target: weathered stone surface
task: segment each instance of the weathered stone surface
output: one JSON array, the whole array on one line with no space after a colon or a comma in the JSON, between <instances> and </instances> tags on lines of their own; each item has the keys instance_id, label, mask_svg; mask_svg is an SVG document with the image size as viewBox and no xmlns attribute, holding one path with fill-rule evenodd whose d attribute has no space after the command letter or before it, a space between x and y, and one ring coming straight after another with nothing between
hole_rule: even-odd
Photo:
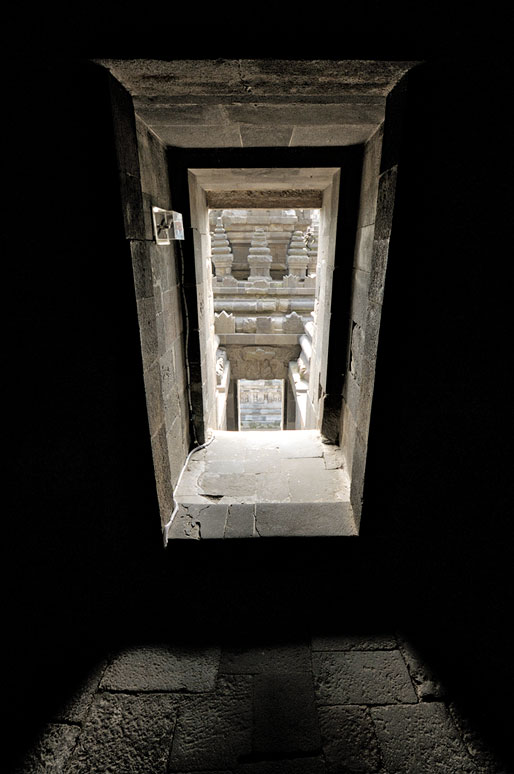
<instances>
[{"instance_id":1,"label":"weathered stone surface","mask_svg":"<svg viewBox=\"0 0 514 774\"><path fill-rule=\"evenodd\" d=\"M227 519L225 533L225 538L250 538L255 536L255 505L250 503L240 504L230 504Z\"/></svg>"},{"instance_id":2,"label":"weathered stone surface","mask_svg":"<svg viewBox=\"0 0 514 774\"><path fill-rule=\"evenodd\" d=\"M252 720L252 678L248 676L239 675L221 677L218 682L216 693L187 697L182 697L180 714L173 738L173 743L169 760L169 771L173 772L233 768L241 756L249 756L251 752Z\"/></svg>"},{"instance_id":3,"label":"weathered stone surface","mask_svg":"<svg viewBox=\"0 0 514 774\"><path fill-rule=\"evenodd\" d=\"M441 774L478 774L478 770L470 758L449 717L443 703L423 703L412 706L390 706L370 709L372 714L386 770L393 771L397 774L433 774L437 772Z\"/></svg>"},{"instance_id":4,"label":"weathered stone surface","mask_svg":"<svg viewBox=\"0 0 514 774\"><path fill-rule=\"evenodd\" d=\"M220 650L215 648L201 649L190 648L186 649L167 646L143 646L123 651L117 655L104 674L100 687L102 690L121 691L178 691L199 692L208 691L214 688L220 656Z\"/></svg>"},{"instance_id":5,"label":"weathered stone surface","mask_svg":"<svg viewBox=\"0 0 514 774\"><path fill-rule=\"evenodd\" d=\"M293 126L257 126L241 124L240 129L243 147L288 147L290 142L293 129Z\"/></svg>"},{"instance_id":6,"label":"weathered stone surface","mask_svg":"<svg viewBox=\"0 0 514 774\"><path fill-rule=\"evenodd\" d=\"M389 245L389 240L377 240L373 241L372 261L371 262L369 290L369 300L377 304L382 304L383 300L384 292L386 271L388 259Z\"/></svg>"},{"instance_id":7,"label":"weathered stone surface","mask_svg":"<svg viewBox=\"0 0 514 774\"><path fill-rule=\"evenodd\" d=\"M318 709L320 729L324 754L331 774L347 774L347 772L362 772L362 774L374 774L380 770L380 753L370 713L367 708L359 707L325 706Z\"/></svg>"},{"instance_id":8,"label":"weathered stone surface","mask_svg":"<svg viewBox=\"0 0 514 774\"><path fill-rule=\"evenodd\" d=\"M348 652L313 652L313 667L316 680L317 696L320 703L329 705L342 704L391 704L403 702L408 703L416 702L417 698L404 662L399 651L375 651L369 652L352 651Z\"/></svg>"},{"instance_id":9,"label":"weathered stone surface","mask_svg":"<svg viewBox=\"0 0 514 774\"><path fill-rule=\"evenodd\" d=\"M63 774L67 769L67 764L70 758L81 728L77 725L53 723L47 725L42 731L38 740L33 747L27 754L20 765L14 770L13 774Z\"/></svg>"},{"instance_id":10,"label":"weathered stone surface","mask_svg":"<svg viewBox=\"0 0 514 774\"><path fill-rule=\"evenodd\" d=\"M306 535L333 535L348 536L356 534L354 523L348 503L341 502L307 503L258 503L256 505L256 530L261 537L281 537Z\"/></svg>"},{"instance_id":11,"label":"weathered stone surface","mask_svg":"<svg viewBox=\"0 0 514 774\"><path fill-rule=\"evenodd\" d=\"M312 638L312 649L315 651L342 651L363 650L367 651L374 650L393 650L397 648L397 641L394 635L367 633L362 634L348 634L321 636L316 636Z\"/></svg>"},{"instance_id":12,"label":"weathered stone surface","mask_svg":"<svg viewBox=\"0 0 514 774\"><path fill-rule=\"evenodd\" d=\"M283 645L279 646L268 646L232 649L228 648L223 650L220 663L220 673L235 674L271 674L278 673L282 674L303 672L310 673L311 669L310 651L307 645Z\"/></svg>"},{"instance_id":13,"label":"weathered stone surface","mask_svg":"<svg viewBox=\"0 0 514 774\"><path fill-rule=\"evenodd\" d=\"M377 199L383 134L383 129L381 126L370 138L365 146L359 210L358 225L360 227L368 226L374 223L376 214Z\"/></svg>"},{"instance_id":14,"label":"weathered stone surface","mask_svg":"<svg viewBox=\"0 0 514 774\"><path fill-rule=\"evenodd\" d=\"M228 505L217 504L213 503L205 506L196 506L196 511L193 511L194 506L189 506L188 511L190 514L194 513L194 518L199 528L200 539L223 539L224 536L228 512Z\"/></svg>"},{"instance_id":15,"label":"weathered stone surface","mask_svg":"<svg viewBox=\"0 0 514 774\"><path fill-rule=\"evenodd\" d=\"M95 699L66 774L91 774L91 772L116 772L116 774L146 774L150 771L154 774L165 773L168 753L177 715L178 698L162 694L154 695L98 694Z\"/></svg>"},{"instance_id":16,"label":"weathered stone surface","mask_svg":"<svg viewBox=\"0 0 514 774\"><path fill-rule=\"evenodd\" d=\"M207 471L201 476L199 481L202 494L214 496L221 496L226 495L235 497L255 494L256 488L256 483L254 477L246 474L233 474L229 473L225 474L210 474L207 467Z\"/></svg>"},{"instance_id":17,"label":"weathered stone surface","mask_svg":"<svg viewBox=\"0 0 514 774\"><path fill-rule=\"evenodd\" d=\"M154 292L152 268L150 253L147 242L140 240L132 240L130 243L135 290L137 299L152 297Z\"/></svg>"},{"instance_id":18,"label":"weathered stone surface","mask_svg":"<svg viewBox=\"0 0 514 774\"><path fill-rule=\"evenodd\" d=\"M352 124L350 125L341 125L319 126L314 127L308 126L295 126L290 143L290 147L299 146L309 146L317 143L323 146L346 146L364 142L368 139L375 129L375 125L371 124L356 125Z\"/></svg>"},{"instance_id":19,"label":"weathered stone surface","mask_svg":"<svg viewBox=\"0 0 514 774\"><path fill-rule=\"evenodd\" d=\"M377 205L375 224L375 231L374 238L377 240L385 240L390 239L395 198L397 173L397 168L393 167L380 175L379 181Z\"/></svg>"},{"instance_id":20,"label":"weathered stone surface","mask_svg":"<svg viewBox=\"0 0 514 774\"><path fill-rule=\"evenodd\" d=\"M316 711L312 676L306 672L287 675L277 674L269 675L265 674L257 675L254 679L254 708L253 753L261 755L294 754L320 751L321 741Z\"/></svg>"}]
</instances>

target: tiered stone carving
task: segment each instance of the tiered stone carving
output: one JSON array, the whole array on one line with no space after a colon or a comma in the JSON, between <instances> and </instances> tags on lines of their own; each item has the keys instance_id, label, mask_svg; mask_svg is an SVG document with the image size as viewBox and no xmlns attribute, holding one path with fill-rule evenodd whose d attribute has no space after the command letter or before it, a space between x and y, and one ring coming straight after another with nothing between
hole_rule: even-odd
<instances>
[{"instance_id":1,"label":"tiered stone carving","mask_svg":"<svg viewBox=\"0 0 514 774\"><path fill-rule=\"evenodd\" d=\"M271 280L270 269L272 260L271 251L267 245L266 233L263 228L256 228L249 251L248 258L248 263L250 267L250 275L248 279L251 282L262 280Z\"/></svg>"},{"instance_id":2,"label":"tiered stone carving","mask_svg":"<svg viewBox=\"0 0 514 774\"><path fill-rule=\"evenodd\" d=\"M289 274L295 276L302 278L306 276L309 260L309 256L305 244L305 234L301 231L295 231L292 236L287 255L287 263Z\"/></svg>"},{"instance_id":3,"label":"tiered stone carving","mask_svg":"<svg viewBox=\"0 0 514 774\"><path fill-rule=\"evenodd\" d=\"M217 218L217 225L211 237L211 259L214 264L216 271L216 277L221 281L226 277L230 277L232 269L233 257L228 238L222 223L222 217Z\"/></svg>"}]
</instances>

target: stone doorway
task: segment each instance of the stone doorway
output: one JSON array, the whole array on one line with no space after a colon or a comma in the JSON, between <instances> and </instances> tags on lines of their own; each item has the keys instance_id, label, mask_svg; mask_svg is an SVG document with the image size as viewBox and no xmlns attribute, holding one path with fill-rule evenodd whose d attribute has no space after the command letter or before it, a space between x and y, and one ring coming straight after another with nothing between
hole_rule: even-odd
<instances>
[{"instance_id":1,"label":"stone doorway","mask_svg":"<svg viewBox=\"0 0 514 774\"><path fill-rule=\"evenodd\" d=\"M241 419L243 408L242 397L250 394L241 391L241 385L256 381L268 383L268 392L277 383L287 383L287 414L274 429L314 429L317 425L315 411L306 412L317 313L318 277L318 252L320 208L243 208L237 209L213 209L209 210L211 275L210 279L213 298L217 385L216 430L265 429L259 422L248 425ZM267 401L261 396L260 412L263 416L268 413ZM281 410L286 401L280 397Z\"/></svg>"}]
</instances>

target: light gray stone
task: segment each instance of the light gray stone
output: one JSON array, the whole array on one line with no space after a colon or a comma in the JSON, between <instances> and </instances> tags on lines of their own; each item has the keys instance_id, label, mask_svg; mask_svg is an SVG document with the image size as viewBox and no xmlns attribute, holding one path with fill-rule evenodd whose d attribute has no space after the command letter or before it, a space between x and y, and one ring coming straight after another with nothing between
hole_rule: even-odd
<instances>
[{"instance_id":1,"label":"light gray stone","mask_svg":"<svg viewBox=\"0 0 514 774\"><path fill-rule=\"evenodd\" d=\"M143 646L126 650L117 655L106 670L100 685L100 690L123 691L176 691L199 692L209 691L214 688L219 664L220 649L212 648L205 649L181 648L162 645L160 646Z\"/></svg>"},{"instance_id":2,"label":"light gray stone","mask_svg":"<svg viewBox=\"0 0 514 774\"><path fill-rule=\"evenodd\" d=\"M400 774L433 774L437 772L441 774L479 774L455 728L451 721L443 704L437 703L423 703L412 706L389 706L370 709L372 714L386 770Z\"/></svg>"},{"instance_id":3,"label":"light gray stone","mask_svg":"<svg viewBox=\"0 0 514 774\"><path fill-rule=\"evenodd\" d=\"M166 774L166 763L177 715L178 698L162 694L133 695L121 694L97 694L74 753L66 774L90 774L94 772L115 772L119 774Z\"/></svg>"},{"instance_id":4,"label":"light gray stone","mask_svg":"<svg viewBox=\"0 0 514 774\"><path fill-rule=\"evenodd\" d=\"M316 680L317 696L320 703L329 705L413 703L417 701L417 697L409 677L407 669L400 653L395 651L383 651L313 652L313 667Z\"/></svg>"},{"instance_id":5,"label":"light gray stone","mask_svg":"<svg viewBox=\"0 0 514 774\"><path fill-rule=\"evenodd\" d=\"M341 502L305 503L258 503L256 505L256 530L261 537L321 536L350 536L356 534L353 518L348 503Z\"/></svg>"},{"instance_id":6,"label":"light gray stone","mask_svg":"<svg viewBox=\"0 0 514 774\"><path fill-rule=\"evenodd\" d=\"M214 504L215 503L204 506L197 506L198 510L194 517L199 529L200 539L223 539L224 537L228 512L228 505ZM188 510L191 515L194 506L189 506Z\"/></svg>"},{"instance_id":7,"label":"light gray stone","mask_svg":"<svg viewBox=\"0 0 514 774\"><path fill-rule=\"evenodd\" d=\"M44 727L37 741L32 748L28 751L21 764L15 768L13 774L65 774L68 763L80 732L80 726L58 723L51 723Z\"/></svg>"},{"instance_id":8,"label":"light gray stone","mask_svg":"<svg viewBox=\"0 0 514 774\"><path fill-rule=\"evenodd\" d=\"M318 724L311 673L297 673L285 675L276 673L271 675L261 674L254 677L254 707L253 752L259 756L288 755L311 753L315 754L320 752L321 740Z\"/></svg>"},{"instance_id":9,"label":"light gray stone","mask_svg":"<svg viewBox=\"0 0 514 774\"><path fill-rule=\"evenodd\" d=\"M229 506L225 532L225 538L252 538L256 536L255 531L255 505L250 503L240 504L235 503Z\"/></svg>"},{"instance_id":10,"label":"light gray stone","mask_svg":"<svg viewBox=\"0 0 514 774\"><path fill-rule=\"evenodd\" d=\"M323 706L318 709L320 729L324 755L328 765L328 769L331 774L346 774L350 772L358 772L364 774L374 774L379 771L381 763L379 749L369 709L362 707Z\"/></svg>"},{"instance_id":11,"label":"light gray stone","mask_svg":"<svg viewBox=\"0 0 514 774\"><path fill-rule=\"evenodd\" d=\"M241 757L250 755L252 747L252 678L248 676L234 675L220 677L215 693L186 697L182 698L179 717L173 738L173 743L169 759L169 771L173 772L201 770L232 769Z\"/></svg>"}]
</instances>

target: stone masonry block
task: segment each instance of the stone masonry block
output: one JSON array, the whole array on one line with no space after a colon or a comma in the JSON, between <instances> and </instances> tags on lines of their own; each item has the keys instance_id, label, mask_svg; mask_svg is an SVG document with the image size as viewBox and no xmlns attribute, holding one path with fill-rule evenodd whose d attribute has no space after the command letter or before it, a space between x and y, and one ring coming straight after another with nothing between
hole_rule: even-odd
<instances>
[{"instance_id":1,"label":"stone masonry block","mask_svg":"<svg viewBox=\"0 0 514 774\"><path fill-rule=\"evenodd\" d=\"M355 252L354 259L354 267L369 272L371 267L371 261L373 245L374 231L374 224L360 227L357 231Z\"/></svg>"},{"instance_id":2,"label":"stone masonry block","mask_svg":"<svg viewBox=\"0 0 514 774\"><path fill-rule=\"evenodd\" d=\"M136 294L136 299L149 298L153 296L154 292L152 266L149 245L146 241L138 240L131 240L130 245L135 288Z\"/></svg>"},{"instance_id":3,"label":"stone masonry block","mask_svg":"<svg viewBox=\"0 0 514 774\"><path fill-rule=\"evenodd\" d=\"M192 505L188 507L188 512L193 515L198 525L201 539L223 539L224 537L228 512L228 505L225 505L212 503L205 506L194 506Z\"/></svg>"},{"instance_id":4,"label":"stone masonry block","mask_svg":"<svg viewBox=\"0 0 514 774\"><path fill-rule=\"evenodd\" d=\"M390 239L395 199L397 172L397 168L394 167L380 175L378 194L376 218L375 221L375 233L374 238L378 240L385 240Z\"/></svg>"},{"instance_id":5,"label":"stone masonry block","mask_svg":"<svg viewBox=\"0 0 514 774\"><path fill-rule=\"evenodd\" d=\"M156 316L155 303L153 297L138 300L137 305L140 335L143 364L145 371L155 361L158 356L158 346Z\"/></svg>"},{"instance_id":6,"label":"stone masonry block","mask_svg":"<svg viewBox=\"0 0 514 774\"><path fill-rule=\"evenodd\" d=\"M315 753L320 751L321 741L316 710L312 676L308 673L297 673L286 675L276 674L258 674L254 679L254 708L253 753L263 757L270 757L287 754L291 756L295 754Z\"/></svg>"},{"instance_id":7,"label":"stone masonry block","mask_svg":"<svg viewBox=\"0 0 514 774\"><path fill-rule=\"evenodd\" d=\"M319 707L318 712L324 754L331 774L347 774L347 772L362 772L362 774L375 774L380 768L380 753L369 709L362 707L350 707L334 706L332 707Z\"/></svg>"},{"instance_id":8,"label":"stone masonry block","mask_svg":"<svg viewBox=\"0 0 514 774\"><path fill-rule=\"evenodd\" d=\"M397 774L435 774L457 774L479 774L447 713L445 706L440 703L422 703L411 706L388 706L372 708L371 711L386 770L393 771Z\"/></svg>"},{"instance_id":9,"label":"stone masonry block","mask_svg":"<svg viewBox=\"0 0 514 774\"><path fill-rule=\"evenodd\" d=\"M216 692L200 695L185 697L181 700L180 714L175 731L168 766L169 772L177 772L201 770L232 769L236 766L238 759L251 754L252 718L252 677L240 675L219 677Z\"/></svg>"},{"instance_id":10,"label":"stone masonry block","mask_svg":"<svg viewBox=\"0 0 514 774\"><path fill-rule=\"evenodd\" d=\"M352 296L351 317L361 328L365 325L368 303L368 295L370 276L367 272L355 269L353 273Z\"/></svg>"},{"instance_id":11,"label":"stone masonry block","mask_svg":"<svg viewBox=\"0 0 514 774\"><path fill-rule=\"evenodd\" d=\"M162 694L133 695L100 693L96 696L66 774L91 774L91 772L116 772L116 774L133 774L147 772L164 772L171 739L177 716L178 698Z\"/></svg>"},{"instance_id":12,"label":"stone masonry block","mask_svg":"<svg viewBox=\"0 0 514 774\"><path fill-rule=\"evenodd\" d=\"M255 505L251 503L235 504L230 505L226 524L225 535L226 538L251 538L256 536L255 531Z\"/></svg>"},{"instance_id":13,"label":"stone masonry block","mask_svg":"<svg viewBox=\"0 0 514 774\"><path fill-rule=\"evenodd\" d=\"M100 690L149 692L162 691L183 691L195 693L214 690L221 650L215 648L197 649L191 648L185 649L163 645L161 646L147 646L128 649L118 654L106 670L100 684Z\"/></svg>"},{"instance_id":14,"label":"stone masonry block","mask_svg":"<svg viewBox=\"0 0 514 774\"><path fill-rule=\"evenodd\" d=\"M144 379L148 419L151 436L155 435L163 423L164 413L162 396L161 373L159 361L155 361L144 373Z\"/></svg>"},{"instance_id":15,"label":"stone masonry block","mask_svg":"<svg viewBox=\"0 0 514 774\"><path fill-rule=\"evenodd\" d=\"M139 177L128 174L124 172L120 172L120 184L123 212L125 235L126 239L143 240L146 238L146 233L144 211L144 206Z\"/></svg>"},{"instance_id":16,"label":"stone masonry block","mask_svg":"<svg viewBox=\"0 0 514 774\"><path fill-rule=\"evenodd\" d=\"M369 294L369 301L378 304L382 304L384 295L385 279L388 259L389 245L389 240L373 240L373 247L370 273Z\"/></svg>"},{"instance_id":17,"label":"stone masonry block","mask_svg":"<svg viewBox=\"0 0 514 774\"><path fill-rule=\"evenodd\" d=\"M365 146L361 189L360 198L360 204L358 224L359 227L366 226L373 224L375 220L381 155L383 131L382 127L373 134Z\"/></svg>"},{"instance_id":18,"label":"stone masonry block","mask_svg":"<svg viewBox=\"0 0 514 774\"><path fill-rule=\"evenodd\" d=\"M417 699L406 666L398 650L383 651L313 652L313 667L316 680L317 697L320 704L325 705L416 703Z\"/></svg>"}]
</instances>

